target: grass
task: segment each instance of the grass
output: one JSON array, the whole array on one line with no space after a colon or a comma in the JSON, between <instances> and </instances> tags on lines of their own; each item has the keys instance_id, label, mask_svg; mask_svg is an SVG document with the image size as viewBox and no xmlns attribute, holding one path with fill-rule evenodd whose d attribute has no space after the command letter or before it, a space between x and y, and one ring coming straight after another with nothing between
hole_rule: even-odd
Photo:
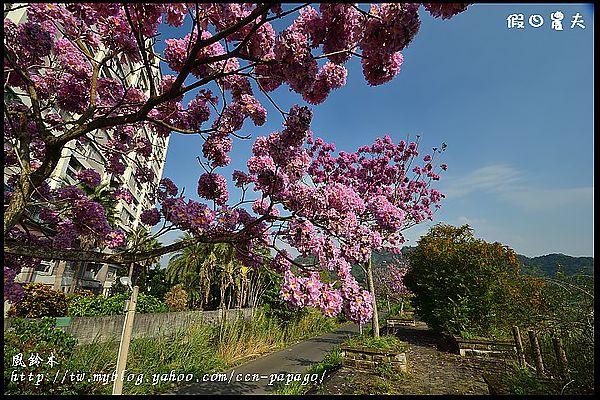
<instances>
[{"instance_id":1,"label":"grass","mask_svg":"<svg viewBox=\"0 0 600 400\"><path fill-rule=\"evenodd\" d=\"M492 341L496 340L503 341L510 341L515 339L511 332L504 332L499 330L495 330L488 335L484 336L467 331L461 331L458 336L464 339L477 340L488 340Z\"/></svg>"},{"instance_id":2,"label":"grass","mask_svg":"<svg viewBox=\"0 0 600 400\"><path fill-rule=\"evenodd\" d=\"M301 381L295 380L278 388L273 394L282 395L301 395L306 393L312 386L304 381L304 377L315 375L322 378L326 372L336 369L341 363L341 350L336 346L331 352L326 355L323 361L312 365L307 369Z\"/></svg>"},{"instance_id":3,"label":"grass","mask_svg":"<svg viewBox=\"0 0 600 400\"><path fill-rule=\"evenodd\" d=\"M509 373L503 373L496 376L497 380L495 384L504 387L509 394L520 395L556 395L560 394L562 386L557 382L550 382L538 379L533 372L526 368L515 368Z\"/></svg>"},{"instance_id":4,"label":"grass","mask_svg":"<svg viewBox=\"0 0 600 400\"><path fill-rule=\"evenodd\" d=\"M259 309L250 320L239 319L232 323L218 326L195 325L170 337L133 339L130 345L127 367L127 374L132 374L131 382L124 381L123 394L155 394L173 392L185 382L173 382L172 376L181 377L192 373L195 379L206 373L220 372L249 360L307 338L333 330L339 325L335 318L328 318L316 310L311 310L297 320L284 324L268 318ZM72 371L81 371L110 374L115 370L118 347L118 343L96 343L78 347L67 368ZM92 394L111 394L113 382L93 382Z\"/></svg>"},{"instance_id":5,"label":"grass","mask_svg":"<svg viewBox=\"0 0 600 400\"><path fill-rule=\"evenodd\" d=\"M357 336L353 337L343 343L345 345L352 347L363 347L368 349L377 350L397 352L402 352L408 350L408 344L399 340L395 335L386 335L378 337L373 337L367 334Z\"/></svg>"}]
</instances>

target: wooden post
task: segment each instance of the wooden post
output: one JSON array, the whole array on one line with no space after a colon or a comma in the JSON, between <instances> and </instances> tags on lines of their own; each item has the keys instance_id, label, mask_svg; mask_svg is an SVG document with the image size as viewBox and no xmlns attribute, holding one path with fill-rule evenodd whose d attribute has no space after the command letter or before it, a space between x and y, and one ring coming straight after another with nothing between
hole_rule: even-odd
<instances>
[{"instance_id":1,"label":"wooden post","mask_svg":"<svg viewBox=\"0 0 600 400\"><path fill-rule=\"evenodd\" d=\"M122 393L123 381L121 376L125 370L131 337L132 331L139 288L138 286L134 286L125 316L124 324L119 349L118 357L117 361L116 378L114 381L112 395L121 395Z\"/></svg>"},{"instance_id":2,"label":"wooden post","mask_svg":"<svg viewBox=\"0 0 600 400\"><path fill-rule=\"evenodd\" d=\"M518 360L520 368L521 367L525 367L525 358L521 336L519 330L518 326L513 326L513 329L512 327L516 347Z\"/></svg>"},{"instance_id":3,"label":"wooden post","mask_svg":"<svg viewBox=\"0 0 600 400\"><path fill-rule=\"evenodd\" d=\"M553 345L556 355L560 369L561 374L563 379L568 380L569 378L569 372L566 354L563 347L561 338L556 337L552 338Z\"/></svg>"},{"instance_id":4,"label":"wooden post","mask_svg":"<svg viewBox=\"0 0 600 400\"><path fill-rule=\"evenodd\" d=\"M529 330L528 333L532 349L532 353L535 360L536 368L536 373L539 377L544 375L544 368L542 356L537 336L535 334L532 330Z\"/></svg>"}]
</instances>

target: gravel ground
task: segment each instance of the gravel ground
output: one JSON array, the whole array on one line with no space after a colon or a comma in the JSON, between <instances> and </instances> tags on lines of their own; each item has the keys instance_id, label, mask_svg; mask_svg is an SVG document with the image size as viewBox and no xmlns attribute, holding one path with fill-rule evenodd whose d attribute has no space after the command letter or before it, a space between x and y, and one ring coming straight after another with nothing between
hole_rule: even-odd
<instances>
[{"instance_id":1,"label":"gravel ground","mask_svg":"<svg viewBox=\"0 0 600 400\"><path fill-rule=\"evenodd\" d=\"M396 334L401 340L406 341L410 344L410 349L407 354L408 366L408 373L403 375L385 376L381 374L372 374L354 371L346 368L342 368L328 375L320 386L312 389L308 394L447 394L461 395L468 394L489 394L488 388L482 377L483 372L499 372L507 368L502 361L494 361L482 359L462 357L442 350L442 337L432 331L423 322L418 322L416 327L409 327L397 328ZM382 334L387 333L382 329Z\"/></svg>"}]
</instances>

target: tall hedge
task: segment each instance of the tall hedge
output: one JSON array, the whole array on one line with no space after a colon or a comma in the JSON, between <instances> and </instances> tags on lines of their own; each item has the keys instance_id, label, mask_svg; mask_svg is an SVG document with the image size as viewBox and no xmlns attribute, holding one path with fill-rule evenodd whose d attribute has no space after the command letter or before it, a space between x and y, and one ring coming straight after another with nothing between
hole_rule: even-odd
<instances>
[{"instance_id":1,"label":"tall hedge","mask_svg":"<svg viewBox=\"0 0 600 400\"><path fill-rule=\"evenodd\" d=\"M541 313L545 303L543 295L544 281L520 275L520 264L513 250L497 242L489 243L474 237L472 230L468 225L456 227L439 223L420 239L415 250L408 254L410 265L405 279L406 285L415 295L412 302L421 318L433 329L452 334L477 336L508 335L512 324L523 326L531 324L533 318Z\"/></svg>"}]
</instances>

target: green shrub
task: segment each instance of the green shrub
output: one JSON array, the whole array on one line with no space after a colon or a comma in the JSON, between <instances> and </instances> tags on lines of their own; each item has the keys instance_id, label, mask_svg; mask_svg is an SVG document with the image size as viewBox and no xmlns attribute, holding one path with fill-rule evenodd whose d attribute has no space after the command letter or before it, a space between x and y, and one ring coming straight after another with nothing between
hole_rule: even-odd
<instances>
[{"instance_id":1,"label":"green shrub","mask_svg":"<svg viewBox=\"0 0 600 400\"><path fill-rule=\"evenodd\" d=\"M130 293L123 293L107 297L102 295L76 294L70 297L69 308L69 315L74 316L93 316L116 315L124 313L125 301L130 299ZM151 313L166 312L167 308L166 304L160 300L152 296L139 293L136 306L136 313Z\"/></svg>"},{"instance_id":2,"label":"green shrub","mask_svg":"<svg viewBox=\"0 0 600 400\"><path fill-rule=\"evenodd\" d=\"M405 278L406 285L415 294L410 303L416 308L420 318L435 330L452 334L465 334L483 336L504 332L509 333L512 325L518 325L522 327L536 325L535 316L543 314L547 303L543 294L544 282L540 279L521 275L519 262L513 250L499 243L490 243L474 238L471 228L467 225L461 227L439 224L431 229L429 233L420 239L415 250L409 253L409 270Z\"/></svg>"},{"instance_id":3,"label":"green shrub","mask_svg":"<svg viewBox=\"0 0 600 400\"><path fill-rule=\"evenodd\" d=\"M557 395L561 394L561 384L558 382L552 382L541 380L528 368L524 368L514 367L510 372L506 372L496 375L493 384L501 388L512 395Z\"/></svg>"},{"instance_id":4,"label":"green shrub","mask_svg":"<svg viewBox=\"0 0 600 400\"><path fill-rule=\"evenodd\" d=\"M73 382L68 378L62 383L54 383L54 378L59 370L62 377L63 370L74 371L70 366L69 361L74 351L77 340L71 335L59 329L55 329L55 318L45 317L38 321L26 320L19 318L14 319L9 330L4 333L4 394L88 394L92 386L87 382ZM16 362L20 353L24 367ZM21 381L19 376L22 372L26 379ZM31 372L33 378L32 382L27 378ZM48 363L51 358L56 364Z\"/></svg>"},{"instance_id":5,"label":"green shrub","mask_svg":"<svg viewBox=\"0 0 600 400\"><path fill-rule=\"evenodd\" d=\"M170 311L183 311L188 309L187 305L188 301L188 295L182 284L177 284L170 289L165 295L165 301Z\"/></svg>"},{"instance_id":6,"label":"green shrub","mask_svg":"<svg viewBox=\"0 0 600 400\"><path fill-rule=\"evenodd\" d=\"M47 317L67 316L68 302L65 293L54 290L48 285L40 283L30 283L23 285L24 296L20 302L13 305L10 309L8 315L11 316L32 318Z\"/></svg>"}]
</instances>

